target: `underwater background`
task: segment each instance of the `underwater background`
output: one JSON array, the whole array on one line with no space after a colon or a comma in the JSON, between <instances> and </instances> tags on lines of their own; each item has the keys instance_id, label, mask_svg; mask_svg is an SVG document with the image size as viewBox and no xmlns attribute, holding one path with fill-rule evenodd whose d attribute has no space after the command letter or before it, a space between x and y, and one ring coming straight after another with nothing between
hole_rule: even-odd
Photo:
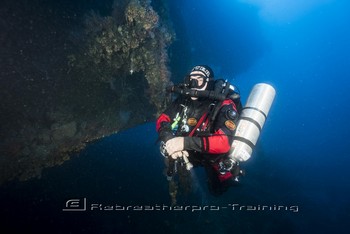
<instances>
[{"instance_id":1,"label":"underwater background","mask_svg":"<svg viewBox=\"0 0 350 234\"><path fill-rule=\"evenodd\" d=\"M181 0L168 2L177 39L170 49L171 80L178 83L194 64L207 64L213 68L217 77L227 79L239 87L244 104L253 85L262 82L270 83L276 90L276 97L254 153L249 161L241 165L247 171L239 186L230 188L228 192L219 197L213 197L207 190L204 171L200 168L192 170L193 192L179 195L178 210L169 210L170 200L167 180L163 173L163 159L159 152L154 120L125 130L91 143L83 150L61 165L43 170L40 178L23 182L13 181L0 186L1 210L0 230L5 233L46 231L52 233L149 233L153 232L182 233L348 233L350 229L348 224L350 207L349 158L350 129L349 124L350 53L349 2L345 0L275 0L271 1L253 0L226 0L210 1ZM74 1L77 7L88 9L103 9L113 1ZM89 208L85 211L64 211L70 199L78 199L80 209L84 200ZM65 8L63 0L61 5L47 3L43 8L50 9ZM263 205L270 209L262 210Z\"/></svg>"}]
</instances>

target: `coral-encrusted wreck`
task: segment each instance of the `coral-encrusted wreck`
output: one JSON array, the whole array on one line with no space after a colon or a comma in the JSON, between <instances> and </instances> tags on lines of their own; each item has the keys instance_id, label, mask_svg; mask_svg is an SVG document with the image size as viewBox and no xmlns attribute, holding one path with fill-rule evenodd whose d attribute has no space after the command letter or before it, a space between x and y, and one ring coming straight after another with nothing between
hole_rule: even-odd
<instances>
[{"instance_id":1,"label":"coral-encrusted wreck","mask_svg":"<svg viewBox=\"0 0 350 234\"><path fill-rule=\"evenodd\" d=\"M74 14L68 15L74 20L75 26L66 28L63 23L40 25L43 16L33 3L27 0L20 10L14 10L15 14L4 14L2 19L17 24L20 29L14 34L15 29L8 27L0 39L5 46L6 59L2 60L1 77L1 114L7 116L2 118L1 131L0 184L13 179L25 180L35 177L40 177L43 168L59 165L70 158L70 153L84 148L86 143L129 127L152 120L163 109L164 89L170 78L167 49L175 37L169 22L163 20L167 8L158 1L157 8L148 0L116 0L109 14L103 15L92 11L84 16L84 23ZM53 43L48 51L44 44L49 42ZM21 39L21 33L26 33L28 39ZM22 19L29 15L29 25ZM15 2L7 8L16 8ZM56 23L56 15L51 16ZM13 51L21 51L21 55ZM52 14L57 11L47 11Z\"/></svg>"}]
</instances>

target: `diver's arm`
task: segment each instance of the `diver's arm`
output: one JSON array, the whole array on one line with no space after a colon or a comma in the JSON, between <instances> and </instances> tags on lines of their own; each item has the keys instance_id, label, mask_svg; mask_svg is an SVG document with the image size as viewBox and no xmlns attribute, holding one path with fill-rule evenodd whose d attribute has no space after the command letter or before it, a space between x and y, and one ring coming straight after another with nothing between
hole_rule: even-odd
<instances>
[{"instance_id":1,"label":"diver's arm","mask_svg":"<svg viewBox=\"0 0 350 234\"><path fill-rule=\"evenodd\" d=\"M171 120L169 116L163 113L158 119L156 123L156 129L159 135L159 139L164 142L165 142L174 137L173 133L171 129Z\"/></svg>"},{"instance_id":2,"label":"diver's arm","mask_svg":"<svg viewBox=\"0 0 350 234\"><path fill-rule=\"evenodd\" d=\"M158 118L156 122L156 131L157 131L159 135L159 139L164 142L165 142L174 137L173 134L171 127L172 122L175 117L177 112L179 112L179 111L181 107L179 103L181 103L181 99L176 99Z\"/></svg>"},{"instance_id":3,"label":"diver's arm","mask_svg":"<svg viewBox=\"0 0 350 234\"><path fill-rule=\"evenodd\" d=\"M185 101L182 97L178 97L180 98L175 99L170 105L158 118L156 122L156 131L158 132L160 140L165 142L174 137L173 132L171 125L173 122L177 114L181 112L182 108L181 104Z\"/></svg>"},{"instance_id":4,"label":"diver's arm","mask_svg":"<svg viewBox=\"0 0 350 234\"><path fill-rule=\"evenodd\" d=\"M184 149L187 150L193 150L201 153L216 154L220 154L227 153L230 149L231 145L230 145L228 136L224 134L221 130L220 130L211 136L205 137L184 137Z\"/></svg>"}]
</instances>

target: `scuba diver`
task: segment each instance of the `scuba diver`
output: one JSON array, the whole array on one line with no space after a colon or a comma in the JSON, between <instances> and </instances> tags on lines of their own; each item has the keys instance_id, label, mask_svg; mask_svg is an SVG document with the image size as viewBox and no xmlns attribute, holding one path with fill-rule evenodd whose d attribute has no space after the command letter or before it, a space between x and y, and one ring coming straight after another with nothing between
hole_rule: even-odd
<instances>
[{"instance_id":1,"label":"scuba diver","mask_svg":"<svg viewBox=\"0 0 350 234\"><path fill-rule=\"evenodd\" d=\"M206 65L196 65L185 78L184 83L167 88L167 91L179 94L178 96L158 118L156 122L156 129L159 135L162 155L166 157L167 173L168 180L171 181L180 167L187 167L187 171L193 166L200 166L204 167L208 178L208 187L210 192L214 195L219 195L226 191L230 186L237 183L239 177L242 173L237 162L228 157L233 139L238 120L242 107L239 93L234 86L222 79L214 80L214 73L210 67Z\"/></svg>"}]
</instances>

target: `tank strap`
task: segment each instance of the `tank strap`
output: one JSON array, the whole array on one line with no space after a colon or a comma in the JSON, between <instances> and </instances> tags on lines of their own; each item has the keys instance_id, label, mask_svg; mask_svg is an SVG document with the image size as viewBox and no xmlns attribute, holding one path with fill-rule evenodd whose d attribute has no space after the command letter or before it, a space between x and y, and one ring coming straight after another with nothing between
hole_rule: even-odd
<instances>
[{"instance_id":1,"label":"tank strap","mask_svg":"<svg viewBox=\"0 0 350 234\"><path fill-rule=\"evenodd\" d=\"M246 120L252 123L259 129L259 133L261 133L262 128L259 123L255 120L249 117L241 117L240 120Z\"/></svg>"},{"instance_id":2,"label":"tank strap","mask_svg":"<svg viewBox=\"0 0 350 234\"><path fill-rule=\"evenodd\" d=\"M246 144L253 150L255 146L253 143L245 138L237 136L234 137L234 141L236 140L242 142Z\"/></svg>"},{"instance_id":3,"label":"tank strap","mask_svg":"<svg viewBox=\"0 0 350 234\"><path fill-rule=\"evenodd\" d=\"M251 109L255 110L259 112L265 117L265 122L267 118L267 115L261 110L257 108L253 107L245 107L241 110L247 109Z\"/></svg>"}]
</instances>

